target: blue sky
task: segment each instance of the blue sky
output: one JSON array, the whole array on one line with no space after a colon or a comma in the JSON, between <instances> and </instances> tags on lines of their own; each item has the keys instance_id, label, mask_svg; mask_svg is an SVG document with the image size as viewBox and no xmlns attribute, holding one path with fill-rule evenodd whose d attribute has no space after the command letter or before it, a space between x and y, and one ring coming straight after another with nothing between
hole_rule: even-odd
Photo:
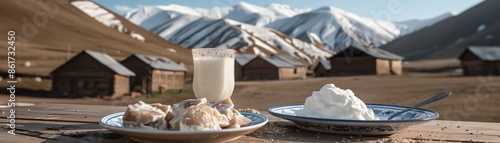
<instances>
[{"instance_id":1,"label":"blue sky","mask_svg":"<svg viewBox=\"0 0 500 143\"><path fill-rule=\"evenodd\" d=\"M387 21L401 21L413 19L422 19L431 18L447 12L459 13L483 1L481 0L292 0L213 0L150 0L93 0L96 2L120 14L124 14L128 11L139 7L142 5L162 5L175 4L193 7L209 8L212 7L224 7L231 6L243 1L249 3L260 6L265 6L270 3L276 3L289 5L298 8L311 8L313 9L325 6L330 6L337 7L364 17L372 18Z\"/></svg>"}]
</instances>

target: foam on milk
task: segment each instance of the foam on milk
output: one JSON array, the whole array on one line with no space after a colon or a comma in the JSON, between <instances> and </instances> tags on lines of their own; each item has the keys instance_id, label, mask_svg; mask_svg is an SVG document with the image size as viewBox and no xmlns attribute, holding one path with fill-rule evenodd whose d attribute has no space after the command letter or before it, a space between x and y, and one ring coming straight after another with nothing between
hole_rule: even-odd
<instances>
[{"instance_id":1,"label":"foam on milk","mask_svg":"<svg viewBox=\"0 0 500 143\"><path fill-rule=\"evenodd\" d=\"M219 102L228 98L232 95L235 80L234 77L234 58L226 58L206 56L202 57L194 58L194 75L193 86L198 87L193 89L194 91L198 98L206 98L210 102ZM199 95L202 97L198 97Z\"/></svg>"},{"instance_id":2,"label":"foam on milk","mask_svg":"<svg viewBox=\"0 0 500 143\"><path fill-rule=\"evenodd\" d=\"M349 89L345 90L337 87L333 84L327 84L322 87L320 91L314 91L312 95L306 99L303 110L296 111L296 115L302 116L322 118L343 119L366 120L379 120L379 118L374 116L373 110L368 108L365 103L355 96L353 92Z\"/></svg>"}]
</instances>

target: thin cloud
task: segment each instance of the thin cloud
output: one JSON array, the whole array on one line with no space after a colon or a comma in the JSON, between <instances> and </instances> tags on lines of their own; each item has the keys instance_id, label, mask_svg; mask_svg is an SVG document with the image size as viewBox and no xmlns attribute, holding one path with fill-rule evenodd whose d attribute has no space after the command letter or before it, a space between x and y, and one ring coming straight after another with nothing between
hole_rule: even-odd
<instances>
[{"instance_id":1,"label":"thin cloud","mask_svg":"<svg viewBox=\"0 0 500 143\"><path fill-rule=\"evenodd\" d=\"M134 8L124 5L116 5L114 6L117 11L122 12L128 12L134 9Z\"/></svg>"}]
</instances>

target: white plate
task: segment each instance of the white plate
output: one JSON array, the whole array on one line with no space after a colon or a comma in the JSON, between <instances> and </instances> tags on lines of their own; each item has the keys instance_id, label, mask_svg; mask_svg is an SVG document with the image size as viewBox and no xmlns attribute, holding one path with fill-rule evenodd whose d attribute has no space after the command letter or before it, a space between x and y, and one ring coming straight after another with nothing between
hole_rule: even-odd
<instances>
[{"instance_id":1,"label":"white plate","mask_svg":"<svg viewBox=\"0 0 500 143\"><path fill-rule=\"evenodd\" d=\"M124 112L121 112L108 115L101 118L100 123L103 127L107 128L112 131L119 134L125 135L136 141L149 143L182 142L198 143L199 142L224 142L234 140L244 135L252 132L256 130L265 125L268 121L267 117L263 115L259 114L248 113L242 112L241 114L246 117L252 120L252 121L249 125L239 128L224 129L220 130L198 131L179 131L167 130L163 131L153 130L148 130L128 128L124 127L122 119Z\"/></svg>"},{"instance_id":2,"label":"white plate","mask_svg":"<svg viewBox=\"0 0 500 143\"><path fill-rule=\"evenodd\" d=\"M439 113L432 111L418 108L407 112L394 118L391 121L386 119L393 114L408 108L410 107L382 104L367 104L367 107L373 110L375 114L375 116L380 118L380 120L354 120L336 119L318 118L298 116L294 113L298 110L302 110L304 106L303 104L295 104L293 105L288 105L271 107L268 111L271 114L278 117L292 121L296 124L296 126L302 129L318 132L353 135L388 135L393 134L410 126L418 124L421 124L439 117Z\"/></svg>"}]
</instances>

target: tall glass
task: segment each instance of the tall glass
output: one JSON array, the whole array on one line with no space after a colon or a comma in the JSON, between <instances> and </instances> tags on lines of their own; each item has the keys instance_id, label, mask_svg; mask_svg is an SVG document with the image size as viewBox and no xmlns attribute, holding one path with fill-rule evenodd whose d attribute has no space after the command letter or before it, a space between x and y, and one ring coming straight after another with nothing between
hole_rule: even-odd
<instances>
[{"instance_id":1,"label":"tall glass","mask_svg":"<svg viewBox=\"0 0 500 143\"><path fill-rule=\"evenodd\" d=\"M194 68L193 89L195 94L197 98L206 98L210 102L219 102L231 97L232 93L233 93L235 80L234 77L234 64L235 50L229 49L202 48L201 48L197 49L192 50L194 64Z\"/></svg>"}]
</instances>

